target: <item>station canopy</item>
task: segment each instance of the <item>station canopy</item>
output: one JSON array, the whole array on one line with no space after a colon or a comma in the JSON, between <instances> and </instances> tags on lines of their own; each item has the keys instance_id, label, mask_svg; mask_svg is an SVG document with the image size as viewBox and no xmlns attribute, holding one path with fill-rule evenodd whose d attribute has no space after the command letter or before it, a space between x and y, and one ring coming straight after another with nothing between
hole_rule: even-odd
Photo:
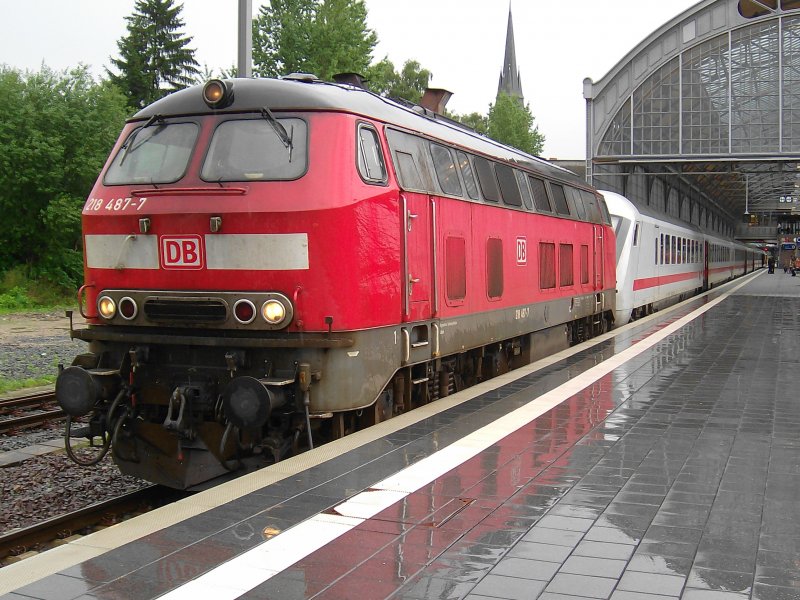
<instances>
[{"instance_id":1,"label":"station canopy","mask_svg":"<svg viewBox=\"0 0 800 600\"><path fill-rule=\"evenodd\" d=\"M635 202L723 235L745 239L775 238L775 224L788 215L800 214L800 0L704 0L661 27L636 47L600 81L584 80L584 95L587 101L587 177L596 187L621 192Z\"/></svg>"}]
</instances>

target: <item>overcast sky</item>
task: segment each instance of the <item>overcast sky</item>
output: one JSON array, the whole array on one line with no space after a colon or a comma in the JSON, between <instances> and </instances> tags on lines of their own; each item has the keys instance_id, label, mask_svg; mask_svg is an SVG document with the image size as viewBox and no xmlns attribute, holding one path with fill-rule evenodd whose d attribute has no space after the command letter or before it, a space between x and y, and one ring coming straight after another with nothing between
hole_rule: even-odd
<instances>
[{"instance_id":1,"label":"overcast sky","mask_svg":"<svg viewBox=\"0 0 800 600\"><path fill-rule=\"evenodd\" d=\"M524 94L540 132L546 136L543 157L578 160L585 157L585 102L582 95L584 77L598 81L651 32L697 3L697 0L511 0L518 66L521 73ZM454 93L447 108L458 113L487 112L490 103L494 101L503 60L509 1L497 0L366 0L369 26L377 33L379 43L374 52L375 61L387 56L399 68L408 59L416 60L433 73L431 87L443 87ZM99 77L117 54L117 41L127 33L124 17L133 13L134 0L0 0L0 64L24 70L38 71L42 64L60 71L84 63ZM184 34L192 37L198 63L216 72L237 64L237 0L183 0ZM263 2L253 0L254 17Z\"/></svg>"}]
</instances>

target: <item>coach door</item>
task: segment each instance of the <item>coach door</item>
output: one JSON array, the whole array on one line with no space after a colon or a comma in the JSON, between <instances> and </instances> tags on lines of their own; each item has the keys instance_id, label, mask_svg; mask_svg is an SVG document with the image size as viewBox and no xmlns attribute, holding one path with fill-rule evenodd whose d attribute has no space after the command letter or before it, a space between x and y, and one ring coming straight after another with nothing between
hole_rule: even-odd
<instances>
[{"instance_id":1,"label":"coach door","mask_svg":"<svg viewBox=\"0 0 800 600\"><path fill-rule=\"evenodd\" d=\"M594 262L594 290L599 291L603 289L605 280L604 271L604 234L603 227L598 225L594 225L594 246L593 250Z\"/></svg>"},{"instance_id":2,"label":"coach door","mask_svg":"<svg viewBox=\"0 0 800 600\"><path fill-rule=\"evenodd\" d=\"M703 243L704 250L703 263L703 289L704 291L709 289L709 244L706 240Z\"/></svg>"},{"instance_id":3,"label":"coach door","mask_svg":"<svg viewBox=\"0 0 800 600\"><path fill-rule=\"evenodd\" d=\"M410 192L403 192L401 198L403 210L405 277L403 310L405 321L425 320L431 318L433 236L432 215L434 201L426 194Z\"/></svg>"}]
</instances>

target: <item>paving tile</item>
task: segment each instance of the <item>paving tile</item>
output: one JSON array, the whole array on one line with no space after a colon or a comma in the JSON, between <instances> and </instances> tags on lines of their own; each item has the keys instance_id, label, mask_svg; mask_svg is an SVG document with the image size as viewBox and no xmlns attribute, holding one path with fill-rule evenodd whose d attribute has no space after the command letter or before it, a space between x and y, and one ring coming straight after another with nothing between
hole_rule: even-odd
<instances>
[{"instance_id":1,"label":"paving tile","mask_svg":"<svg viewBox=\"0 0 800 600\"><path fill-rule=\"evenodd\" d=\"M65 598L75 598L95 587L94 585L83 580L58 574L52 576L30 584L14 591L19 597L28 598L34 598L38 600L62 600Z\"/></svg>"},{"instance_id":2,"label":"paving tile","mask_svg":"<svg viewBox=\"0 0 800 600\"><path fill-rule=\"evenodd\" d=\"M669 595L679 595L683 589L686 579L682 576L626 571L619 582L617 589L624 591L647 593L655 591L662 594Z\"/></svg>"},{"instance_id":3,"label":"paving tile","mask_svg":"<svg viewBox=\"0 0 800 600\"><path fill-rule=\"evenodd\" d=\"M499 598L507 600L527 600L534 598L544 590L547 582L489 574L471 590L472 594L488 596L492 598ZM430 598L430 595L423 598Z\"/></svg>"},{"instance_id":4,"label":"paving tile","mask_svg":"<svg viewBox=\"0 0 800 600\"><path fill-rule=\"evenodd\" d=\"M757 583L754 587L752 595L752 600L798 600L800 597L800 592L795 588L788 588L775 586L771 586ZM739 600L738 598L731 600Z\"/></svg>"},{"instance_id":5,"label":"paving tile","mask_svg":"<svg viewBox=\"0 0 800 600\"><path fill-rule=\"evenodd\" d=\"M520 541L509 550L507 556L510 557L561 563L567 558L572 551L572 546L563 546L534 542Z\"/></svg>"},{"instance_id":6,"label":"paving tile","mask_svg":"<svg viewBox=\"0 0 800 600\"><path fill-rule=\"evenodd\" d=\"M580 542L573 552L574 556L582 556L622 560L628 560L633 553L636 547L635 545L611 543L607 542L596 542L587 540Z\"/></svg>"},{"instance_id":7,"label":"paving tile","mask_svg":"<svg viewBox=\"0 0 800 600\"><path fill-rule=\"evenodd\" d=\"M627 532L621 529L614 527L606 527L594 526L584 536L584 540L627 544L638 544L641 540L641 535L631 532Z\"/></svg>"},{"instance_id":8,"label":"paving tile","mask_svg":"<svg viewBox=\"0 0 800 600\"><path fill-rule=\"evenodd\" d=\"M619 578L626 566L627 561L623 560L578 556L572 556L569 557L561 567L560 572L601 577L608 577Z\"/></svg>"},{"instance_id":9,"label":"paving tile","mask_svg":"<svg viewBox=\"0 0 800 600\"><path fill-rule=\"evenodd\" d=\"M653 555L642 552L636 552L629 563L628 570L633 571L647 573L653 573L671 575L688 576L691 570L692 564L692 558L687 558Z\"/></svg>"},{"instance_id":10,"label":"paving tile","mask_svg":"<svg viewBox=\"0 0 800 600\"><path fill-rule=\"evenodd\" d=\"M689 589L687 589L681 597L681 600L744 600L750 597L746 594L741 594L723 591ZM772 600L778 600L777 598Z\"/></svg>"},{"instance_id":11,"label":"paving tile","mask_svg":"<svg viewBox=\"0 0 800 600\"><path fill-rule=\"evenodd\" d=\"M578 544L584 534L582 532L551 529L542 527L540 522L521 538L523 541L573 547Z\"/></svg>"},{"instance_id":12,"label":"paving tile","mask_svg":"<svg viewBox=\"0 0 800 600\"><path fill-rule=\"evenodd\" d=\"M679 596L668 596L655 593L653 594L646 594L639 592L633 592L618 590L611 595L610 600L677 600Z\"/></svg>"},{"instance_id":13,"label":"paving tile","mask_svg":"<svg viewBox=\"0 0 800 600\"><path fill-rule=\"evenodd\" d=\"M653 524L647 530L643 537L643 541L650 542L668 542L692 544L695 545L699 544L701 537L704 533L703 529L672 526Z\"/></svg>"},{"instance_id":14,"label":"paving tile","mask_svg":"<svg viewBox=\"0 0 800 600\"><path fill-rule=\"evenodd\" d=\"M507 556L498 563L490 572L494 575L499 575L515 577L523 579L531 579L545 581L549 581L559 569L561 563L555 562L547 562L540 560L533 560L511 556Z\"/></svg>"},{"instance_id":15,"label":"paving tile","mask_svg":"<svg viewBox=\"0 0 800 600\"><path fill-rule=\"evenodd\" d=\"M608 599L617 583L616 579L597 577L582 575L559 573L553 579L546 588L547 592L569 595L588 598L595 598Z\"/></svg>"},{"instance_id":16,"label":"paving tile","mask_svg":"<svg viewBox=\"0 0 800 600\"><path fill-rule=\"evenodd\" d=\"M694 567L691 572L687 581L687 588L734 592L749 594L752 590L754 577L753 573L740 573L707 569L700 567Z\"/></svg>"},{"instance_id":17,"label":"paving tile","mask_svg":"<svg viewBox=\"0 0 800 600\"><path fill-rule=\"evenodd\" d=\"M548 515L539 520L538 524L542 527L553 529L569 531L584 532L588 530L594 524L594 520L590 519L573 517L567 517L555 515Z\"/></svg>"}]
</instances>

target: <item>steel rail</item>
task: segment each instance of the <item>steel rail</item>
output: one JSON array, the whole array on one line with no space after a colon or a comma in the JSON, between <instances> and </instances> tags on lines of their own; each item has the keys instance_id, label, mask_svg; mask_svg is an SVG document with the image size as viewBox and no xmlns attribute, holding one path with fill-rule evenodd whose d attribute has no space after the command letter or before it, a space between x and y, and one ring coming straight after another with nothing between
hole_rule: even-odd
<instances>
[{"instance_id":1,"label":"steel rail","mask_svg":"<svg viewBox=\"0 0 800 600\"><path fill-rule=\"evenodd\" d=\"M19 554L50 544L116 516L141 509L148 502L157 498L164 498L166 489L156 485L151 485L105 501L99 502L75 511L59 516L50 518L30 526L16 529L0 535L0 559Z\"/></svg>"}]
</instances>

